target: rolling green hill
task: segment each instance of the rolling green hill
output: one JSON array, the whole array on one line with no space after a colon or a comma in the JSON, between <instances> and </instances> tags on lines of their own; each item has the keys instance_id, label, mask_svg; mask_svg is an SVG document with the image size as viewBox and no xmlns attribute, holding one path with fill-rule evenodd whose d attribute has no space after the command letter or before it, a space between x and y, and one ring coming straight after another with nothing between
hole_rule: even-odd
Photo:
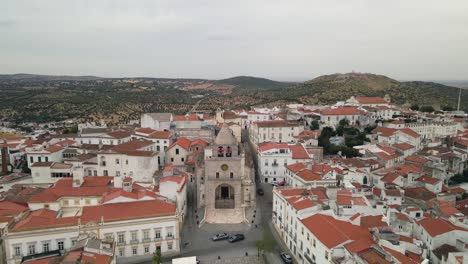
<instances>
[{"instance_id":1,"label":"rolling green hill","mask_svg":"<svg viewBox=\"0 0 468 264\"><path fill-rule=\"evenodd\" d=\"M0 75L0 118L21 122L28 121L41 122L62 120L75 117L98 121L102 119L114 123L136 119L144 112L165 112L184 113L191 109L192 105L201 100L198 109L212 111L220 107L229 109L238 108L246 108L256 105L268 105L292 103L296 102L308 104L327 104L348 99L352 96L384 96L388 94L393 102L400 105L405 104L433 105L436 109L442 106L456 107L459 89L438 83L428 82L400 82L382 75L354 73L325 75L302 83L279 82L257 77L241 76L220 80L153 78L103 78L91 76L50 76L23 74ZM462 100L462 109L468 110L468 90L464 90ZM183 88L192 86L207 87L204 89L187 90ZM223 89L223 94L213 87Z\"/></svg>"},{"instance_id":2,"label":"rolling green hill","mask_svg":"<svg viewBox=\"0 0 468 264\"><path fill-rule=\"evenodd\" d=\"M397 104L408 104L417 103L420 105L432 105L436 107L447 105L455 107L457 103L459 89L457 88L431 82L421 82L417 81L407 82L400 82L382 75L354 73L336 74L321 76L309 81L289 87L286 91L289 97L304 103L331 103L349 98L354 95L365 96L378 96L382 97L387 94L391 97L392 101ZM468 109L468 90L462 94L462 104L464 109Z\"/></svg>"}]
</instances>

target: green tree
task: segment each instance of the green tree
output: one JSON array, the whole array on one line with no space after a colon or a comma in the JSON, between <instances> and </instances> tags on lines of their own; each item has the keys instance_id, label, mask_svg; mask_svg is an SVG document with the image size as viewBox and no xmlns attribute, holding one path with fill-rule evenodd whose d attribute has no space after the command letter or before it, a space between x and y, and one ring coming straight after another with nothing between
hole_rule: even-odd
<instances>
[{"instance_id":1,"label":"green tree","mask_svg":"<svg viewBox=\"0 0 468 264\"><path fill-rule=\"evenodd\" d=\"M418 104L412 104L410 108L411 110L418 111L420 108Z\"/></svg>"},{"instance_id":2,"label":"green tree","mask_svg":"<svg viewBox=\"0 0 468 264\"><path fill-rule=\"evenodd\" d=\"M311 122L310 129L313 130L318 130L320 126L319 123L319 121L318 120L314 120Z\"/></svg>"},{"instance_id":3,"label":"green tree","mask_svg":"<svg viewBox=\"0 0 468 264\"><path fill-rule=\"evenodd\" d=\"M162 262L161 252L160 248L157 248L156 252L153 253L152 264L161 264Z\"/></svg>"},{"instance_id":4,"label":"green tree","mask_svg":"<svg viewBox=\"0 0 468 264\"><path fill-rule=\"evenodd\" d=\"M452 106L446 105L442 107L442 110L445 111L454 111L454 108Z\"/></svg>"},{"instance_id":5,"label":"green tree","mask_svg":"<svg viewBox=\"0 0 468 264\"><path fill-rule=\"evenodd\" d=\"M431 113L434 112L434 108L431 106L422 106L421 108L420 106L420 111L423 112Z\"/></svg>"}]
</instances>

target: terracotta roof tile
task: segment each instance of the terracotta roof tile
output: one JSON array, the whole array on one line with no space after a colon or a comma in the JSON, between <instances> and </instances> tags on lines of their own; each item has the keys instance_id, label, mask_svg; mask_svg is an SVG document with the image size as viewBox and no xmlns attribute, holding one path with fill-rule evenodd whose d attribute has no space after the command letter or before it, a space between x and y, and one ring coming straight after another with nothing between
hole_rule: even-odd
<instances>
[{"instance_id":1,"label":"terracotta roof tile","mask_svg":"<svg viewBox=\"0 0 468 264\"><path fill-rule=\"evenodd\" d=\"M342 221L336 219L331 216L319 214L314 215L303 219L301 221L313 234L318 240L328 248L331 249L347 241L364 240L368 240L372 241L372 238L367 228L356 226L348 222Z\"/></svg>"}]
</instances>

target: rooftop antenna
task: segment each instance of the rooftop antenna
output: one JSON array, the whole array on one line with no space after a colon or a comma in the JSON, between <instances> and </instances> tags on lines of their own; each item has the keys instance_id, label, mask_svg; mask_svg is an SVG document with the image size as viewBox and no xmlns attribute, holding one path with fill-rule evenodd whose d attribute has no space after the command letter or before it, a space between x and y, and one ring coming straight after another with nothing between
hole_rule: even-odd
<instances>
[{"instance_id":1,"label":"rooftop antenna","mask_svg":"<svg viewBox=\"0 0 468 264\"><path fill-rule=\"evenodd\" d=\"M457 107L457 111L460 111L460 107L461 95L462 89L460 86L459 90L458 103Z\"/></svg>"}]
</instances>

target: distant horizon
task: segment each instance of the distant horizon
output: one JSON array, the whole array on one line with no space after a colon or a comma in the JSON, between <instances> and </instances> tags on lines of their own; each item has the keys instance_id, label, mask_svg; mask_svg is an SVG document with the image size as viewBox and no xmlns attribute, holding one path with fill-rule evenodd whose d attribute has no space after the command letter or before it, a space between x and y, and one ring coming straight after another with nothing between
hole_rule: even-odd
<instances>
[{"instance_id":1,"label":"distant horizon","mask_svg":"<svg viewBox=\"0 0 468 264\"><path fill-rule=\"evenodd\" d=\"M139 75L131 76L107 76L91 74L51 74L35 73L20 72L16 73L0 73L0 75L22 75L20 74L29 75L45 76L62 77L93 77L107 79L143 78L160 79L191 79L210 80L215 81L233 78L238 77L244 77L261 78L279 82L305 82L324 75L357 73L360 74L371 74L382 75L400 82L421 81L427 82L444 83L452 83L456 84L459 83L463 84L468 83L468 79L450 79L446 80L430 79L398 79L384 74L380 74L369 72L348 72L340 73L338 72L313 76L310 78L273 78L261 76L249 75L233 75L229 77L221 78L213 78L191 77L175 77L153 76L137 76Z\"/></svg>"},{"instance_id":2,"label":"distant horizon","mask_svg":"<svg viewBox=\"0 0 468 264\"><path fill-rule=\"evenodd\" d=\"M219 1L207 0L202 3L179 0L168 1L158 0L133 1L129 0L75 1L46 0L42 1L5 1L0 10L0 34L2 38L0 45L0 72L30 72L42 74L65 74L102 76L106 78L122 78L128 76L160 76L167 78L186 78L221 79L242 75L261 76L272 80L303 81L329 73L359 71L385 75L397 80L418 80L425 81L442 80L465 81L468 77L468 32L465 27L468 23L468 1L457 0L447 3L435 0L404 0L384 1L362 0L357 1L323 0L276 1L260 0Z\"/></svg>"}]
</instances>

